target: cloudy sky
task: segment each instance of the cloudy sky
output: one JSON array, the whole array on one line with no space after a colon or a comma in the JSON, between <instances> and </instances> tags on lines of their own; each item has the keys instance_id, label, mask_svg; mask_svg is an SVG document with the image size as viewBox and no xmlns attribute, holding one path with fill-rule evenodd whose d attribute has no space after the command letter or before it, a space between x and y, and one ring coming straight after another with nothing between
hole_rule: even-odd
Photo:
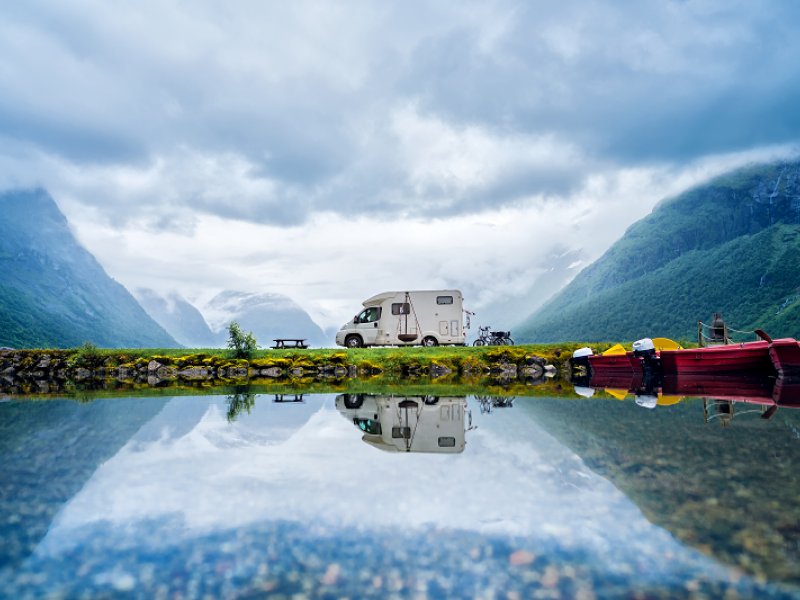
<instances>
[{"instance_id":1,"label":"cloudy sky","mask_svg":"<svg viewBox=\"0 0 800 600\"><path fill-rule=\"evenodd\" d=\"M199 305L223 288L284 293L301 303L323 327L341 324L366 297L387 289L460 287L472 309L489 311L504 297L530 308L596 258L659 200L736 165L795 154L800 136L800 7L790 2L685 1L675 2L536 2L445 0L390 2L105 2L32 0L0 8L0 189L43 186L51 193L81 240L112 276L127 286L179 292Z\"/></svg>"}]
</instances>

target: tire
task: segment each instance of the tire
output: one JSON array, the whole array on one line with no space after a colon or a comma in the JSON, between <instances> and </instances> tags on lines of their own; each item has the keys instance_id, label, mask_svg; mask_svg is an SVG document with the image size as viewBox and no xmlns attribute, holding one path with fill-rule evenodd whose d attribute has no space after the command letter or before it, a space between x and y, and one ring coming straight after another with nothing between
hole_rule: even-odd
<instances>
[{"instance_id":1,"label":"tire","mask_svg":"<svg viewBox=\"0 0 800 600\"><path fill-rule=\"evenodd\" d=\"M439 345L437 340L433 337L429 336L423 339L421 345L425 347L435 347Z\"/></svg>"},{"instance_id":2,"label":"tire","mask_svg":"<svg viewBox=\"0 0 800 600\"><path fill-rule=\"evenodd\" d=\"M439 398L440 397L436 396L427 395L423 397L423 401L425 405L434 405L438 404Z\"/></svg>"},{"instance_id":3,"label":"tire","mask_svg":"<svg viewBox=\"0 0 800 600\"><path fill-rule=\"evenodd\" d=\"M508 345L514 345L514 343L513 339L509 338L505 338L505 343Z\"/></svg>"},{"instance_id":4,"label":"tire","mask_svg":"<svg viewBox=\"0 0 800 600\"><path fill-rule=\"evenodd\" d=\"M358 348L363 346L363 341L359 335L348 335L345 340L345 346L348 348Z\"/></svg>"},{"instance_id":5,"label":"tire","mask_svg":"<svg viewBox=\"0 0 800 600\"><path fill-rule=\"evenodd\" d=\"M473 346L477 347L486 345L484 344L486 343L482 340L478 339L473 342Z\"/></svg>"},{"instance_id":6,"label":"tire","mask_svg":"<svg viewBox=\"0 0 800 600\"><path fill-rule=\"evenodd\" d=\"M363 395L359 394L345 394L343 400L345 408L350 409L357 409L361 407L364 400Z\"/></svg>"}]
</instances>

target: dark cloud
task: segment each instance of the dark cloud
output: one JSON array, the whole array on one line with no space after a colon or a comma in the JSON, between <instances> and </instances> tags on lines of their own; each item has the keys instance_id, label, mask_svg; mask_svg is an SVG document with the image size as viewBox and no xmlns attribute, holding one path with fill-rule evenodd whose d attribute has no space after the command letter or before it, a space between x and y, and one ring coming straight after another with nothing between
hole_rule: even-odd
<instances>
[{"instance_id":1,"label":"dark cloud","mask_svg":"<svg viewBox=\"0 0 800 600\"><path fill-rule=\"evenodd\" d=\"M705 2L615 3L575 0L556 3L440 1L395 4L298 2L281 6L260 3L169 5L150 1L125 6L39 1L13 4L0 9L0 136L16 144L0 145L0 154L13 153L20 143L75 169L113 168L97 178L108 185L91 193L64 174L59 182L88 203L115 207L117 223L151 208L165 213L155 223L169 224L185 208L231 218L297 226L318 210L393 218L403 215L437 217L492 209L542 195L567 196L594 173L657 163L684 165L705 156L800 141L800 37L800 7L792 3ZM534 150L544 137L553 141L556 158ZM31 166L42 183L60 179ZM132 173L149 173L149 183L131 182ZM430 148L452 137L437 153ZM405 135L419 125L421 135ZM513 138L511 152L503 144Z\"/></svg>"}]
</instances>

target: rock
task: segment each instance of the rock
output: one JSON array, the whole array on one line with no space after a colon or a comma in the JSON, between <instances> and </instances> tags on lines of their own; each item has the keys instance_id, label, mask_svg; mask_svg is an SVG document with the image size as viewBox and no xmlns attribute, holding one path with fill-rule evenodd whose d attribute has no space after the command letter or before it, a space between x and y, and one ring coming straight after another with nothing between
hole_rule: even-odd
<instances>
[{"instance_id":1,"label":"rock","mask_svg":"<svg viewBox=\"0 0 800 600\"><path fill-rule=\"evenodd\" d=\"M77 368L76 371L75 379L78 380L86 379L91 377L93 373L89 370L82 368Z\"/></svg>"},{"instance_id":2,"label":"rock","mask_svg":"<svg viewBox=\"0 0 800 600\"><path fill-rule=\"evenodd\" d=\"M509 557L509 563L515 566L519 566L532 563L536 560L536 555L528 551L523 550L519 550L512 553Z\"/></svg>"},{"instance_id":3,"label":"rock","mask_svg":"<svg viewBox=\"0 0 800 600\"><path fill-rule=\"evenodd\" d=\"M522 367L520 370L521 375L532 378L537 379L541 377L544 373L543 367L537 364L532 364L534 365Z\"/></svg>"},{"instance_id":4,"label":"rock","mask_svg":"<svg viewBox=\"0 0 800 600\"><path fill-rule=\"evenodd\" d=\"M175 372L175 375L187 378L205 378L208 374L208 370L204 368L200 367L189 367L191 368L184 369L180 371Z\"/></svg>"},{"instance_id":5,"label":"rock","mask_svg":"<svg viewBox=\"0 0 800 600\"><path fill-rule=\"evenodd\" d=\"M118 374L118 379L133 379L136 374L135 370L127 367L119 367Z\"/></svg>"},{"instance_id":6,"label":"rock","mask_svg":"<svg viewBox=\"0 0 800 600\"><path fill-rule=\"evenodd\" d=\"M147 367L147 371L150 372L158 371L158 369L162 368L164 365L155 360L151 360L148 365Z\"/></svg>"},{"instance_id":7,"label":"rock","mask_svg":"<svg viewBox=\"0 0 800 600\"><path fill-rule=\"evenodd\" d=\"M292 375L298 377L302 377L304 373L304 371L302 367L296 367L290 370Z\"/></svg>"},{"instance_id":8,"label":"rock","mask_svg":"<svg viewBox=\"0 0 800 600\"><path fill-rule=\"evenodd\" d=\"M532 355L530 356L526 356L525 360L528 365L533 366L538 366L543 369L547 363L545 358L533 355Z\"/></svg>"},{"instance_id":9,"label":"rock","mask_svg":"<svg viewBox=\"0 0 800 600\"><path fill-rule=\"evenodd\" d=\"M162 379L156 376L151 373L151 374L148 375L147 380L148 385L153 386L155 386L159 384L163 381Z\"/></svg>"},{"instance_id":10,"label":"rock","mask_svg":"<svg viewBox=\"0 0 800 600\"><path fill-rule=\"evenodd\" d=\"M435 379L447 375L451 374L454 372L450 369L432 362L430 369L430 376Z\"/></svg>"},{"instance_id":11,"label":"rock","mask_svg":"<svg viewBox=\"0 0 800 600\"><path fill-rule=\"evenodd\" d=\"M51 357L48 355L43 355L40 360L39 362L36 366L37 369L47 369L50 367L51 361Z\"/></svg>"},{"instance_id":12,"label":"rock","mask_svg":"<svg viewBox=\"0 0 800 600\"><path fill-rule=\"evenodd\" d=\"M260 370L261 374L267 377L275 378L280 377L282 373L282 369L278 367L268 367L270 368Z\"/></svg>"},{"instance_id":13,"label":"rock","mask_svg":"<svg viewBox=\"0 0 800 600\"><path fill-rule=\"evenodd\" d=\"M2 373L5 377L5 375L14 376L16 371L14 367L12 366L9 367L2 371Z\"/></svg>"}]
</instances>

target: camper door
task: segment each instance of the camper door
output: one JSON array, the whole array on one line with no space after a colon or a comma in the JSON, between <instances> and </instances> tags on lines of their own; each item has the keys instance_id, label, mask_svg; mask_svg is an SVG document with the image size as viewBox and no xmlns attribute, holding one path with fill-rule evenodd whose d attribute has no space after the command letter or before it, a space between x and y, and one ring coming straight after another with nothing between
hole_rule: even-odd
<instances>
[{"instance_id":1,"label":"camper door","mask_svg":"<svg viewBox=\"0 0 800 600\"><path fill-rule=\"evenodd\" d=\"M382 334L382 330L380 327L380 323L382 308L377 306L372 306L365 309L355 318L354 323L356 331L361 335L364 345L375 345L379 334Z\"/></svg>"}]
</instances>

